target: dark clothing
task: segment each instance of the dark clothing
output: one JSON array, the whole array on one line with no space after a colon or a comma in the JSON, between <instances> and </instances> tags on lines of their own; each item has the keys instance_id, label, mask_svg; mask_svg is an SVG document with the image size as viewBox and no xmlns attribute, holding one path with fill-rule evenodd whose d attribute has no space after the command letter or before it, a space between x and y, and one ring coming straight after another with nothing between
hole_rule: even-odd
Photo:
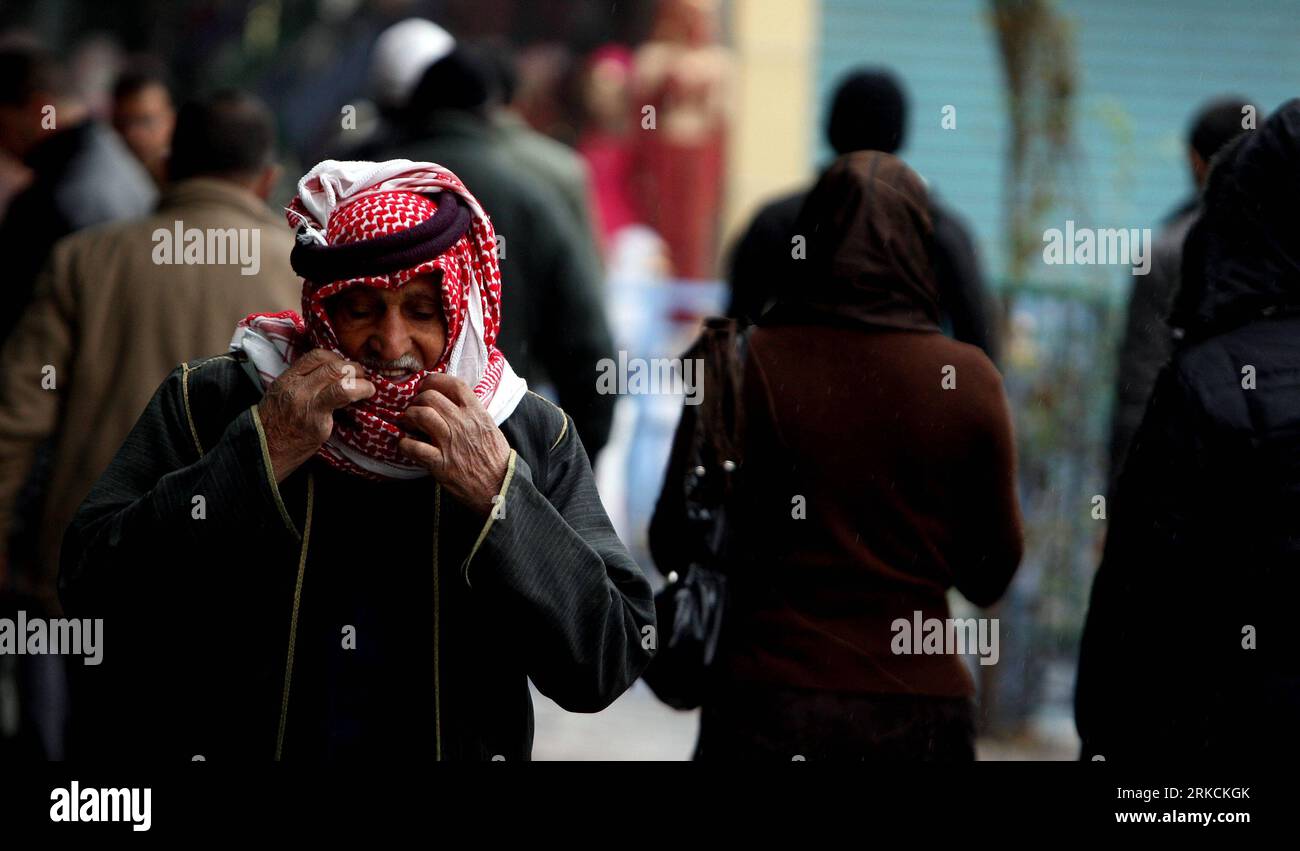
<instances>
[{"instance_id":1,"label":"dark clothing","mask_svg":"<svg viewBox=\"0 0 1300 851\"><path fill-rule=\"evenodd\" d=\"M0 694L4 695L6 714L12 713L0 729L0 762L10 766L64 759L64 732L68 707L66 670L68 657L57 655L20 655L0 652ZM38 618L58 617L42 598L24 594L11 587L0 589L0 618L15 622L19 612L25 612L29 623Z\"/></svg>"},{"instance_id":2,"label":"dark clothing","mask_svg":"<svg viewBox=\"0 0 1300 851\"><path fill-rule=\"evenodd\" d=\"M1110 525L1103 559L1095 577L1080 653L1075 712L1086 758L1099 752L1109 760L1217 757L1274 758L1287 740L1296 755L1295 719L1300 716L1300 645L1296 641L1293 606L1300 593L1300 437L1300 318L1260 320L1179 353L1161 375L1110 502ZM1241 368L1248 363L1257 367L1256 390L1244 390ZM1254 627L1256 649L1244 649L1246 625Z\"/></svg>"},{"instance_id":3,"label":"dark clothing","mask_svg":"<svg viewBox=\"0 0 1300 851\"><path fill-rule=\"evenodd\" d=\"M1125 329L1118 354L1116 392L1110 439L1110 480L1112 488L1118 477L1130 444L1142 420L1159 372L1169 360L1173 349L1173 339L1168 319L1181 277L1181 254L1186 235L1199 214L1199 204L1191 204L1174 216L1157 237L1152 248L1151 268L1146 276L1134 276L1127 309Z\"/></svg>"},{"instance_id":4,"label":"dark clothing","mask_svg":"<svg viewBox=\"0 0 1300 851\"><path fill-rule=\"evenodd\" d=\"M784 289L798 283L801 261L792 257L795 224L808 192L803 190L771 201L759 210L732 250L728 272L730 299L726 312L728 316L751 323L757 320Z\"/></svg>"},{"instance_id":5,"label":"dark clothing","mask_svg":"<svg viewBox=\"0 0 1300 851\"><path fill-rule=\"evenodd\" d=\"M951 741L953 717L940 721L925 715L929 700L862 702L853 695L967 698L974 684L956 653L894 653L895 620L950 617L945 592L954 585L977 605L990 605L1003 593L1020 559L1022 542L1011 425L999 374L981 351L940 334L938 300L927 248L930 226L926 196L919 178L892 155L863 151L838 159L813 188L796 225L808 238L805 285L774 304L750 336L744 379L744 460L729 516L733 521L727 575L731 594L718 665L718 699L706 703L702 742L722 740L724 753L748 740L757 756L796 746L827 754L842 746L852 758L898 757L900 747L872 725L912 715L921 731L944 728L942 754L970 758L970 724L963 726L964 746ZM739 721L735 689L818 692L795 717ZM926 732L907 736L906 758L926 758ZM863 708L826 726L837 705ZM737 724L739 740L710 727ZM945 389L944 375L950 366L956 383ZM755 727L782 725L755 738Z\"/></svg>"},{"instance_id":6,"label":"dark clothing","mask_svg":"<svg viewBox=\"0 0 1300 851\"><path fill-rule=\"evenodd\" d=\"M731 297L726 315L753 322L787 289L802 286L807 277L805 266L808 260L792 258L792 238L799 233L795 222L809 192L801 191L773 201L759 211L734 248L729 273ZM931 196L929 208L933 236L932 259L941 312L940 323L954 339L980 347L996 363L1000 353L1000 338L973 242L959 216Z\"/></svg>"},{"instance_id":7,"label":"dark clothing","mask_svg":"<svg viewBox=\"0 0 1300 851\"><path fill-rule=\"evenodd\" d=\"M11 202L0 228L0 256L6 258L6 271L0 323L0 342L7 338L31 299L36 278L54 243L69 233L102 222L144 215L153 208L157 196L152 179L111 130L94 122L85 122L57 133L34 148L25 161L34 173L33 182Z\"/></svg>"},{"instance_id":8,"label":"dark clothing","mask_svg":"<svg viewBox=\"0 0 1300 851\"><path fill-rule=\"evenodd\" d=\"M30 151L25 162L33 173L33 181L11 201L0 223L0 257L4 257L5 271L0 286L0 346L9 341L36 298L38 278L59 239L92 225L144 215L152 209L157 194L152 178L112 131L103 125L89 121L56 131ZM52 581L41 582L44 524L40 523L49 480L57 466L48 443L32 446L20 471L6 469L4 475L12 479L7 500L17 507L1 523L6 564L0 565L0 588L36 593L36 601L26 609L30 616L56 617ZM63 657L19 657L15 662L20 719L19 741L32 729L39 730L40 750L47 759L63 759L63 721L67 711ZM57 336L35 342L57 349L64 341ZM23 421L18 428L41 428L35 421ZM7 748L6 736L0 732L0 751ZM0 465L8 467L13 459L5 453ZM66 382L66 374L58 372L59 382ZM53 391L40 390L54 399ZM13 359L5 367L15 369Z\"/></svg>"},{"instance_id":9,"label":"dark clothing","mask_svg":"<svg viewBox=\"0 0 1300 851\"><path fill-rule=\"evenodd\" d=\"M931 196L930 213L934 231L934 245L932 257L945 330L954 339L979 347L995 365L1001 357L1001 337L994 304L988 293L973 240L965 223L955 211Z\"/></svg>"},{"instance_id":10,"label":"dark clothing","mask_svg":"<svg viewBox=\"0 0 1300 851\"><path fill-rule=\"evenodd\" d=\"M589 234L581 233L560 199L503 153L493 127L469 113L445 111L428 118L423 124L405 130L405 141L378 155L380 159L400 157L438 163L452 170L475 194L490 217L501 244L502 303L506 305L498 345L519 375L534 384L548 383L554 387L560 403L573 418L584 444L593 459L607 441L617 397L597 393L597 362L616 355L600 297L600 273Z\"/></svg>"},{"instance_id":11,"label":"dark clothing","mask_svg":"<svg viewBox=\"0 0 1300 851\"><path fill-rule=\"evenodd\" d=\"M535 130L515 110L502 108L494 111L490 120L499 144L509 157L539 180L558 201L576 226L584 248L590 253L596 266L601 265L595 241L598 229L593 221L590 182L586 162L573 148Z\"/></svg>"},{"instance_id":12,"label":"dark clothing","mask_svg":"<svg viewBox=\"0 0 1300 851\"><path fill-rule=\"evenodd\" d=\"M1202 216L1189 232L1184 248L1182 285L1170 321L1184 337L1161 375L1116 487L1104 557L1095 577L1081 648L1076 699L1076 718L1085 757L1099 753L1109 760L1281 759L1300 756L1300 648L1293 609L1300 592L1300 345L1300 208L1300 99L1281 107L1264 126L1225 148L1209 177Z\"/></svg>"},{"instance_id":13,"label":"dark clothing","mask_svg":"<svg viewBox=\"0 0 1300 851\"><path fill-rule=\"evenodd\" d=\"M153 215L86 229L57 243L38 282L35 297L0 354L6 370L0 377L0 536L8 532L13 516L25 513L21 488L38 446L48 444L52 450L41 511L34 517L39 547L33 560L10 559L11 578L36 591L55 612L60 541L75 512L110 461L165 376L181 362L228 345L234 325L253 311L300 310L302 285L289 266L294 239L283 220L252 193L226 181L200 177L171 183ZM258 275L234 263L158 265L153 237L159 228L170 233L178 220L187 228L260 230ZM32 380L47 364L57 376L57 393Z\"/></svg>"},{"instance_id":14,"label":"dark clothing","mask_svg":"<svg viewBox=\"0 0 1300 851\"><path fill-rule=\"evenodd\" d=\"M890 650L895 618L949 618L946 591L954 586L976 605L989 606L1001 596L1021 558L1021 531L1015 484L1015 454L1007 404L998 373L979 350L932 332L887 331L825 325L781 325L753 331L745 377L745 460L735 513L735 566L728 578L735 600L723 638L730 674L744 681L847 692L920 694L955 697L973 694L973 684L962 660L955 655L896 655ZM956 387L947 391L941 387L944 366L955 366ZM795 496L803 497L804 512L793 512Z\"/></svg>"},{"instance_id":15,"label":"dark clothing","mask_svg":"<svg viewBox=\"0 0 1300 851\"><path fill-rule=\"evenodd\" d=\"M694 758L700 761L729 762L789 762L797 758L818 762L968 762L974 760L975 714L971 699L895 694L849 694L781 688L735 688L703 708L702 733Z\"/></svg>"},{"instance_id":16,"label":"dark clothing","mask_svg":"<svg viewBox=\"0 0 1300 851\"><path fill-rule=\"evenodd\" d=\"M600 711L631 685L651 656L646 637L655 622L650 588L602 511L585 453L566 414L530 393L501 427L513 450L498 516L484 521L441 492L431 479L373 482L334 470L315 458L276 486L255 406L261 395L239 355L225 355L179 368L165 382L70 526L63 548L61 594L69 616L104 617L110 647L101 666L79 671L89 693L73 739L73 756L269 759L277 755L306 760L345 758L529 759L534 723L527 680L567 710Z\"/></svg>"}]
</instances>

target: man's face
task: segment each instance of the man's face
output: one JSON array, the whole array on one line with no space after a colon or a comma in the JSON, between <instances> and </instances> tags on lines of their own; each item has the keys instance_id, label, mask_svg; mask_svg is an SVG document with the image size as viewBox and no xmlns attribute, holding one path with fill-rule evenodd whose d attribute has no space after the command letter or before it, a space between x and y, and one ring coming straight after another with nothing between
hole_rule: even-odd
<instances>
[{"instance_id":1,"label":"man's face","mask_svg":"<svg viewBox=\"0 0 1300 851\"><path fill-rule=\"evenodd\" d=\"M129 95L115 100L112 119L114 127L141 161L151 166L161 161L168 153L175 121L174 109L168 92L162 85L149 85Z\"/></svg>"},{"instance_id":2,"label":"man's face","mask_svg":"<svg viewBox=\"0 0 1300 851\"><path fill-rule=\"evenodd\" d=\"M420 370L433 367L441 357L446 345L446 325L442 310L438 275L424 274L411 279L396 290L356 286L330 299L325 305L344 356L391 380L399 381Z\"/></svg>"}]
</instances>

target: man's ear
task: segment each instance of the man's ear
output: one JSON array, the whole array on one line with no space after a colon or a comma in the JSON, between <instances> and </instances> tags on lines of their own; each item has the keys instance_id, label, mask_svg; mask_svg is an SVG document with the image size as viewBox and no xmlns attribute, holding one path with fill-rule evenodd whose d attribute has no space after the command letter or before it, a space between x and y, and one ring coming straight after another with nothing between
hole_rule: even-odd
<instances>
[{"instance_id":1,"label":"man's ear","mask_svg":"<svg viewBox=\"0 0 1300 851\"><path fill-rule=\"evenodd\" d=\"M1193 177L1197 187L1203 187L1209 170L1209 165L1194 148L1188 147L1188 160L1192 171Z\"/></svg>"},{"instance_id":2,"label":"man's ear","mask_svg":"<svg viewBox=\"0 0 1300 851\"><path fill-rule=\"evenodd\" d=\"M279 164L272 164L263 169L253 183L252 190L262 201L268 201L278 183L282 170Z\"/></svg>"}]
</instances>

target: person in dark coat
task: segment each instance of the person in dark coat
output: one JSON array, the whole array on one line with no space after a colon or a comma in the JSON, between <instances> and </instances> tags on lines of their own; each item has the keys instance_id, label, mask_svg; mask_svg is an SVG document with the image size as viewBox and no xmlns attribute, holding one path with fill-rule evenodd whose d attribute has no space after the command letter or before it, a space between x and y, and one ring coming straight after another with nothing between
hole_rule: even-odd
<instances>
[{"instance_id":1,"label":"person in dark coat","mask_svg":"<svg viewBox=\"0 0 1300 851\"><path fill-rule=\"evenodd\" d=\"M1264 125L1229 144L1212 165L1200 216L1184 245L1182 287L1170 320L1180 338L1172 359L1161 372L1110 504L1110 525L1103 558L1094 581L1080 653L1075 710L1084 758L1139 761L1288 760L1300 754L1300 650L1293 609L1300 591L1300 269L1300 99L1285 103Z\"/></svg>"},{"instance_id":2,"label":"person in dark coat","mask_svg":"<svg viewBox=\"0 0 1300 851\"><path fill-rule=\"evenodd\" d=\"M152 210L157 194L151 177L111 129L89 118L88 111L72 91L63 68L50 53L35 47L11 47L0 50L0 147L27 164L35 176L27 188L12 200L0 226L0 253L7 261L0 313L0 344L6 339L32 298L37 276L53 245L63 236L98 223L145 215Z\"/></svg>"},{"instance_id":3,"label":"person in dark coat","mask_svg":"<svg viewBox=\"0 0 1300 851\"><path fill-rule=\"evenodd\" d=\"M932 260L939 296L942 326L955 339L980 347L996 363L1000 350L1000 335L980 267L974 243L963 220L930 192L930 217L932 228ZM734 248L728 277L731 293L727 315L752 322L780 295L780 287L803 280L798 274L800 261L792 256L792 239L798 234L794 223L809 190L801 190L774 201L761 208ZM903 143L907 105L903 90L893 74L883 69L860 69L849 73L836 90L827 127L827 140L838 155L864 149L895 153Z\"/></svg>"},{"instance_id":4,"label":"person in dark coat","mask_svg":"<svg viewBox=\"0 0 1300 851\"><path fill-rule=\"evenodd\" d=\"M893 155L864 151L841 156L823 174L806 201L797 224L808 237L808 258L800 289L787 289L750 335L743 380L743 460L735 487L726 571L731 595L723 626L714 692L704 700L698 756L706 760L968 760L974 757L973 682L960 655L948 646L928 653L898 643L897 620L945 622L950 616L946 593L954 586L976 605L989 606L1001 596L1018 565L1023 546L1010 415L1000 376L983 351L942 335L937 290L927 244L932 223L921 178Z\"/></svg>"},{"instance_id":5,"label":"person in dark coat","mask_svg":"<svg viewBox=\"0 0 1300 851\"><path fill-rule=\"evenodd\" d=\"M500 238L502 285L510 311L499 344L520 375L535 385L550 384L560 403L573 417L590 457L595 459L609 438L617 396L598 393L596 378L598 363L617 354L601 300L600 267L593 241L555 192L514 158L488 118L496 73L476 49L459 46L426 70L403 113L396 141L380 150L377 158L404 158L440 162L465 177L489 212Z\"/></svg>"},{"instance_id":6,"label":"person in dark coat","mask_svg":"<svg viewBox=\"0 0 1300 851\"><path fill-rule=\"evenodd\" d=\"M93 225L148 214L157 196L152 179L111 129L91 119L85 106L72 90L65 69L51 53L35 46L17 45L0 48L0 148L25 163L33 176L29 185L12 199L0 223L0 256L5 257L5 273L0 282L0 346L10 339L37 294L39 275L60 238ZM0 662L0 689L16 695L22 722L17 725L20 744L14 745L8 730L0 731L0 760L10 753L33 754L52 759L63 758L63 721L69 705L59 656L29 656ZM19 613L54 616L47 586L26 590L14 575L39 570L40 517L51 469L50 446L38 446L16 501L17 510L4 526L11 537L0 543L0 617ZM27 737L26 730L39 730L39 743Z\"/></svg>"},{"instance_id":7,"label":"person in dark coat","mask_svg":"<svg viewBox=\"0 0 1300 851\"><path fill-rule=\"evenodd\" d=\"M1187 141L1188 161L1195 188L1195 195L1183 203L1168 219L1154 241L1150 272L1144 276L1133 276L1124 332L1118 355L1116 390L1110 441L1110 479L1112 487L1119 474L1131 440L1141 422L1157 376L1172 352L1173 344L1168 316L1179 287L1183 243L1200 210L1199 198L1214 154L1243 131L1244 109L1250 102L1239 96L1218 99L1202 108L1193 121Z\"/></svg>"},{"instance_id":8,"label":"person in dark coat","mask_svg":"<svg viewBox=\"0 0 1300 851\"><path fill-rule=\"evenodd\" d=\"M435 163L321 163L302 179L290 215L300 226L291 262L303 281L303 313L253 314L238 324L228 353L182 365L165 380L67 530L62 552L61 599L73 617L102 617L113 648L85 676L91 694L73 737L72 755L261 760L527 760L531 754L534 720L528 682L570 712L599 712L632 684L653 655L655 622L651 587L612 529L571 417L527 388L495 345L501 294L491 222L458 177Z\"/></svg>"}]
</instances>

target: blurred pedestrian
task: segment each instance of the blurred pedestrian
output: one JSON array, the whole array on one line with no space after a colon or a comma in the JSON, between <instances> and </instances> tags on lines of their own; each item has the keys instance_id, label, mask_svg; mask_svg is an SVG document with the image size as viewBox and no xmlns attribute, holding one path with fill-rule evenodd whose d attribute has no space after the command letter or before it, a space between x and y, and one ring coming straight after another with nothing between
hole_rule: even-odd
<instances>
[{"instance_id":1,"label":"blurred pedestrian","mask_svg":"<svg viewBox=\"0 0 1300 851\"><path fill-rule=\"evenodd\" d=\"M1177 340L1171 361L1161 370L1109 505L1109 527L1102 563L1096 573L1080 651L1075 710L1085 758L1158 762L1230 760L1292 762L1300 753L1300 647L1293 609L1300 591L1300 341L1300 100L1290 100L1258 128L1227 144L1212 161L1199 217L1185 238L1180 285L1170 318Z\"/></svg>"},{"instance_id":2,"label":"blurred pedestrian","mask_svg":"<svg viewBox=\"0 0 1300 851\"><path fill-rule=\"evenodd\" d=\"M930 204L921 178L892 154L862 151L836 158L809 193L795 225L809 240L799 288L786 287L749 337L743 381L743 457L729 510L728 599L711 693L704 701L697 757L709 760L969 760L974 758L973 681L955 647L897 646L897 621L948 624L947 591L954 586L976 605L990 606L1003 594L1022 556L1022 531L1015 479L1015 445L1001 377L983 351L942 335L938 294L931 256Z\"/></svg>"},{"instance_id":3,"label":"blurred pedestrian","mask_svg":"<svg viewBox=\"0 0 1300 851\"><path fill-rule=\"evenodd\" d=\"M45 49L21 41L0 46L0 151L25 165L23 188L10 198L0 225L0 254L6 258L6 272L0 297L0 346L4 345L31 302L38 273L58 239L81 228L148 212L157 194L149 176L111 130L93 120L63 64ZM12 616L21 611L36 618L57 612L51 576L41 579L37 553L38 524L51 462L49 445L39 445L43 427L36 425L37 437L19 453L22 459L0 458L0 468L7 489L0 527L0 616ZM62 759L68 698L61 656L26 656L18 658L6 657L0 665L0 688L7 696L0 736L0 758L8 755ZM3 382L28 380L36 393L51 393L40 386L51 377L47 360L29 366L35 373L20 373L23 364L7 361ZM22 433L35 424L19 420L17 430ZM10 567L21 567L25 572L12 577ZM12 549L7 533L16 530Z\"/></svg>"},{"instance_id":4,"label":"blurred pedestrian","mask_svg":"<svg viewBox=\"0 0 1300 851\"><path fill-rule=\"evenodd\" d=\"M20 45L0 48L0 147L26 163L33 173L32 181L9 205L0 228L0 255L8 258L5 280L0 297L0 343L7 338L32 296L35 279L53 244L64 235L91 225L147 213L156 201L156 190L148 174L111 130L91 119L84 104L70 86L65 69L53 55L39 47Z\"/></svg>"},{"instance_id":5,"label":"blurred pedestrian","mask_svg":"<svg viewBox=\"0 0 1300 851\"><path fill-rule=\"evenodd\" d=\"M718 246L731 106L736 74L731 48L720 41L722 7L718 0L659 0L650 39L638 48L633 59L630 100L639 124L631 138L634 144L633 195L639 219L664 238L675 278L686 280L717 280Z\"/></svg>"},{"instance_id":6,"label":"blurred pedestrian","mask_svg":"<svg viewBox=\"0 0 1300 851\"><path fill-rule=\"evenodd\" d=\"M121 74L115 82L112 93L112 125L136 157L146 168L157 184L162 185L166 176L166 163L175 124L175 112L167 80L161 71L153 69L141 63Z\"/></svg>"},{"instance_id":7,"label":"blurred pedestrian","mask_svg":"<svg viewBox=\"0 0 1300 851\"><path fill-rule=\"evenodd\" d=\"M509 46L492 43L478 46L495 71L492 102L487 111L489 120L497 132L505 155L518 163L559 199L571 216L579 234L585 237L584 248L591 253L593 262L599 264L599 254L595 242L598 230L593 220L590 181L586 162L574 149L533 129L517 109L515 103L519 81L515 55Z\"/></svg>"},{"instance_id":8,"label":"blurred pedestrian","mask_svg":"<svg viewBox=\"0 0 1300 851\"><path fill-rule=\"evenodd\" d=\"M978 346L996 363L1000 353L1000 336L997 318L983 278L973 240L959 215L940 201L931 188L929 198L933 237L932 258L941 314L941 325L957 340ZM792 256L796 217L809 192L801 190L771 202L761 209L733 248L729 276L731 295L728 315L754 322L774 300L780 298L782 286L799 286L801 261ZM838 155L868 149L894 154L904 143L908 102L899 81L886 69L857 69L847 74L837 88L830 109L826 133L828 143Z\"/></svg>"},{"instance_id":9,"label":"blurred pedestrian","mask_svg":"<svg viewBox=\"0 0 1300 851\"><path fill-rule=\"evenodd\" d=\"M1167 319L1180 284L1182 248L1187 233L1200 212L1200 197L1214 153L1242 132L1250 102L1241 97L1224 97L1200 108L1189 129L1186 152L1193 184L1193 193L1167 220L1152 246L1150 272L1144 276L1133 276L1124 332L1118 353L1116 395L1110 438L1110 481L1112 488L1120 473L1128 447L1141 422L1157 376L1172 354L1173 341ZM1251 116L1261 122L1264 115Z\"/></svg>"},{"instance_id":10,"label":"blurred pedestrian","mask_svg":"<svg viewBox=\"0 0 1300 851\"><path fill-rule=\"evenodd\" d=\"M459 46L427 69L405 109L401 140L381 156L444 163L472 186L494 223L499 245L504 300L511 306L498 343L517 371L533 385L552 385L558 401L574 419L592 463L608 439L616 397L598 393L596 378L601 359L615 357L613 344L601 300L600 272L591 243L563 202L525 165L514 158L488 118L494 84L492 66L476 49Z\"/></svg>"},{"instance_id":11,"label":"blurred pedestrian","mask_svg":"<svg viewBox=\"0 0 1300 851\"><path fill-rule=\"evenodd\" d=\"M380 33L371 47L369 59L369 91L375 113L368 125L346 128L335 136L340 160L363 160L374 159L385 150L401 142L405 124L404 113L417 86L428 67L447 56L456 46L456 40L444 29L431 21L421 18L407 18L389 26Z\"/></svg>"},{"instance_id":12,"label":"blurred pedestrian","mask_svg":"<svg viewBox=\"0 0 1300 851\"><path fill-rule=\"evenodd\" d=\"M234 323L254 309L290 310L298 305L300 288L287 263L293 240L265 203L277 179L274 118L259 100L239 92L222 92L189 104L181 111L169 168L171 180L155 212L145 217L93 228L62 240L55 247L32 302L0 355L6 368L0 374L0 548L10 529L18 495L38 444L53 439L52 468L40 522L38 563L12 575L9 580L55 607L58 552L64 529L157 387L178 364L225 346ZM178 230L201 236L200 252L231 233L250 244L255 231L258 256L242 264L235 257L194 255L178 265L162 246L161 234L169 246Z\"/></svg>"},{"instance_id":13,"label":"blurred pedestrian","mask_svg":"<svg viewBox=\"0 0 1300 851\"><path fill-rule=\"evenodd\" d=\"M592 197L599 224L602 249L611 266L615 265L613 255L618 251L617 238L621 231L640 222L633 186L635 164L635 152L630 94L633 56L629 49L621 45L610 44L597 49L586 60L582 73L584 125L577 142L577 150L585 161L591 174Z\"/></svg>"}]
</instances>

